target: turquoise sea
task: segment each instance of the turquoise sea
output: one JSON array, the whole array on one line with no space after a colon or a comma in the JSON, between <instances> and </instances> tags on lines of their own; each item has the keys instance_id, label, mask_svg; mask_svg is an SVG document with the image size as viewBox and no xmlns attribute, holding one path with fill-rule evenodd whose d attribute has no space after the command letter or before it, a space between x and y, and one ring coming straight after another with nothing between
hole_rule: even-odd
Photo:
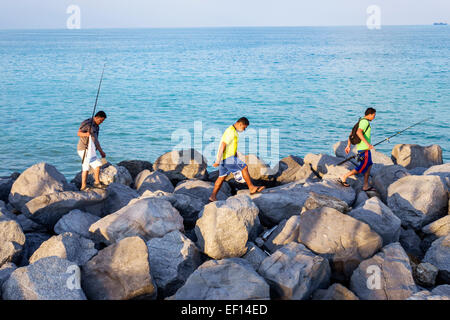
<instances>
[{"instance_id":1,"label":"turquoise sea","mask_svg":"<svg viewBox=\"0 0 450 320\"><path fill-rule=\"evenodd\" d=\"M160 155L177 147L205 147L211 143L211 131L218 135L242 115L248 117L254 130L242 135L241 142L247 135L256 134L260 140L268 133L270 161L274 166L274 154L280 158L292 154L304 157L308 153L333 153L332 146L335 142L346 139L353 125L368 106L377 108L377 117L372 124L373 143L429 116L433 119L380 146L378 150L389 154L396 143L439 144L443 149L444 161L450 161L450 26L386 26L379 30L369 30L365 27L230 28L69 30L32 30L0 31L0 176L22 171L35 163L43 161L53 164L70 179L80 170L80 160L76 154L77 130L81 121L91 116L102 68L106 61L106 67L98 109L106 111L108 118L101 126L100 140L110 162L135 159L153 161ZM171 139L181 129L192 133L185 141ZM195 121L201 122L201 131L194 133Z\"/></svg>"}]
</instances>

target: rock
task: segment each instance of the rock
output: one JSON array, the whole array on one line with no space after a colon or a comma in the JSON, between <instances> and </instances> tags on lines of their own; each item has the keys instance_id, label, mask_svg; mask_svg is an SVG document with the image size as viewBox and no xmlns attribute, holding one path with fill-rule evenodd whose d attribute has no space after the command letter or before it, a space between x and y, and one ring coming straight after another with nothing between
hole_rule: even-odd
<instances>
[{"instance_id":1,"label":"rock","mask_svg":"<svg viewBox=\"0 0 450 320\"><path fill-rule=\"evenodd\" d=\"M329 259L335 278L342 279L350 277L353 271L361 261L370 257L382 246L382 238L365 223L331 208L325 208L311 210L302 214L300 220L298 241L306 246L315 253Z\"/></svg>"},{"instance_id":2,"label":"rock","mask_svg":"<svg viewBox=\"0 0 450 320\"><path fill-rule=\"evenodd\" d=\"M0 177L0 201L8 202L8 198L13 184L17 178L20 174L16 173L17 174L13 174L9 177Z\"/></svg>"},{"instance_id":3,"label":"rock","mask_svg":"<svg viewBox=\"0 0 450 320\"><path fill-rule=\"evenodd\" d=\"M151 273L160 292L158 296L167 297L173 295L179 288L183 286L188 277L201 265L201 258L200 253L195 244L184 235L178 231L173 231L160 238L154 238L148 241L147 243Z\"/></svg>"},{"instance_id":4,"label":"rock","mask_svg":"<svg viewBox=\"0 0 450 320\"><path fill-rule=\"evenodd\" d=\"M129 237L121 240L117 243L99 251L97 255L84 265L82 266L81 283L87 297L92 300L127 300L135 298L143 298L152 299L156 298L157 293L157 289L151 274L149 263L148 249L144 241L138 237Z\"/></svg>"},{"instance_id":5,"label":"rock","mask_svg":"<svg viewBox=\"0 0 450 320\"><path fill-rule=\"evenodd\" d=\"M0 200L0 220L4 219L9 220L13 220L17 221L18 220L17 216L9 211L5 205L5 203L4 202Z\"/></svg>"},{"instance_id":6,"label":"rock","mask_svg":"<svg viewBox=\"0 0 450 320\"><path fill-rule=\"evenodd\" d=\"M135 182L135 188L138 190L139 194L143 194L146 190L153 192L158 191L162 191L170 193L174 193L174 186L166 175L160 171L151 172L148 170L144 170L136 177Z\"/></svg>"},{"instance_id":7,"label":"rock","mask_svg":"<svg viewBox=\"0 0 450 320\"><path fill-rule=\"evenodd\" d=\"M307 182L302 186L310 192L314 192L318 194L330 197L346 202L349 207L355 202L356 194L353 188L348 188L344 187L336 181L332 180L328 180L324 179L323 181L319 182Z\"/></svg>"},{"instance_id":8,"label":"rock","mask_svg":"<svg viewBox=\"0 0 450 320\"><path fill-rule=\"evenodd\" d=\"M19 264L17 265L21 267L25 266L29 264L29 259L33 254L41 245L44 242L51 238L51 236L45 233L27 233L26 235L26 239L23 250L22 254L22 258Z\"/></svg>"},{"instance_id":9,"label":"rock","mask_svg":"<svg viewBox=\"0 0 450 320\"><path fill-rule=\"evenodd\" d=\"M125 207L116 212L101 219L92 225L89 230L92 233L103 237L105 243L110 244L118 241L127 237L136 236L140 236L146 241L156 237L162 237L166 234L172 231L177 230L184 231L183 220L179 213L168 201L155 198L146 198L142 199L133 200Z\"/></svg>"},{"instance_id":10,"label":"rock","mask_svg":"<svg viewBox=\"0 0 450 320\"><path fill-rule=\"evenodd\" d=\"M26 216L39 224L47 226L49 229L53 229L54 225L66 214L75 209L89 211L89 207L101 203L108 197L107 190L97 189L86 191L70 191L53 193L37 197L23 205L23 212Z\"/></svg>"},{"instance_id":11,"label":"rock","mask_svg":"<svg viewBox=\"0 0 450 320\"><path fill-rule=\"evenodd\" d=\"M52 165L45 163L40 163L34 165L23 172L12 185L11 192L9 196L9 201L17 210L21 211L23 206L29 201L36 197L53 193L67 191L72 189L67 182L65 177Z\"/></svg>"},{"instance_id":12,"label":"rock","mask_svg":"<svg viewBox=\"0 0 450 320\"><path fill-rule=\"evenodd\" d=\"M307 165L310 165L313 170L322 174L327 174L329 166L336 166L347 157L339 158L341 157L335 157L325 154L307 154L304 159L304 163ZM351 163L347 162L341 166L351 171L352 167Z\"/></svg>"},{"instance_id":13,"label":"rock","mask_svg":"<svg viewBox=\"0 0 450 320\"><path fill-rule=\"evenodd\" d=\"M107 192L108 196L104 202L104 205L102 211L102 216L108 215L117 211L126 206L132 200L139 197L139 194L133 189L123 184L117 183L111 183L107 188Z\"/></svg>"},{"instance_id":14,"label":"rock","mask_svg":"<svg viewBox=\"0 0 450 320\"><path fill-rule=\"evenodd\" d=\"M183 219L184 224L193 228L197 219L199 211L203 210L204 205L203 201L197 198L194 198L185 194L178 193L178 194L169 193L162 191L150 192L152 191L145 191L140 198L157 198L169 201L172 205L172 206L178 210Z\"/></svg>"},{"instance_id":15,"label":"rock","mask_svg":"<svg viewBox=\"0 0 450 320\"><path fill-rule=\"evenodd\" d=\"M348 289L342 285L338 283L335 283L325 290L323 289L316 290L313 295L312 299L315 300L359 300L359 298L352 292Z\"/></svg>"},{"instance_id":16,"label":"rock","mask_svg":"<svg viewBox=\"0 0 450 320\"><path fill-rule=\"evenodd\" d=\"M28 266L16 269L2 287L3 291L2 295L4 300L86 300L86 297L79 285L77 277L80 273L79 267L72 262L53 256L41 259L35 263Z\"/></svg>"},{"instance_id":17,"label":"rock","mask_svg":"<svg viewBox=\"0 0 450 320\"><path fill-rule=\"evenodd\" d=\"M153 167L151 163L147 161L137 160L127 160L121 162L117 164L117 166L121 166L126 168L130 174L132 178L133 181L139 173L145 170L149 170L152 171Z\"/></svg>"},{"instance_id":18,"label":"rock","mask_svg":"<svg viewBox=\"0 0 450 320\"><path fill-rule=\"evenodd\" d=\"M405 177L410 175L408 171L404 167L396 165L388 166L381 169L375 174L373 176L373 182L374 186L381 196L383 202L387 203L388 187L393 183L401 178Z\"/></svg>"},{"instance_id":19,"label":"rock","mask_svg":"<svg viewBox=\"0 0 450 320\"><path fill-rule=\"evenodd\" d=\"M78 235L81 237L92 240L96 243L101 241L92 235L89 231L90 226L100 220L100 218L96 216L86 212L81 211L77 209L70 212L66 215L61 218L56 224L53 231L57 234L63 234L67 232Z\"/></svg>"},{"instance_id":20,"label":"rock","mask_svg":"<svg viewBox=\"0 0 450 320\"><path fill-rule=\"evenodd\" d=\"M4 265L0 267L0 298L2 294L2 286L8 279L12 273L13 271L17 269L17 266L13 263L7 263L3 264Z\"/></svg>"},{"instance_id":21,"label":"rock","mask_svg":"<svg viewBox=\"0 0 450 320\"><path fill-rule=\"evenodd\" d=\"M444 237L450 234L450 215L447 215L442 218L435 221L427 225L422 228L422 232L428 235L431 235L435 237L435 239L442 237Z\"/></svg>"},{"instance_id":22,"label":"rock","mask_svg":"<svg viewBox=\"0 0 450 320\"><path fill-rule=\"evenodd\" d=\"M220 260L211 260L204 263L195 271L189 277L183 287L178 290L175 295L171 296L168 300L268 300L270 297L270 291L269 286L261 276L254 271L250 263L243 259L239 258L229 258Z\"/></svg>"},{"instance_id":23,"label":"rock","mask_svg":"<svg viewBox=\"0 0 450 320\"><path fill-rule=\"evenodd\" d=\"M401 228L401 231L399 241L406 253L416 257L420 259L423 257L423 253L421 249L421 240L420 238L413 229L405 229Z\"/></svg>"},{"instance_id":24,"label":"rock","mask_svg":"<svg viewBox=\"0 0 450 320\"><path fill-rule=\"evenodd\" d=\"M254 154L244 155L238 153L238 157L244 161L247 164L250 177L254 181L273 181L275 172L263 161Z\"/></svg>"},{"instance_id":25,"label":"rock","mask_svg":"<svg viewBox=\"0 0 450 320\"><path fill-rule=\"evenodd\" d=\"M435 281L439 271L436 267L429 263L421 263L415 268L414 277L414 278L419 285L426 287L432 287L435 285Z\"/></svg>"},{"instance_id":26,"label":"rock","mask_svg":"<svg viewBox=\"0 0 450 320\"><path fill-rule=\"evenodd\" d=\"M439 269L438 277L438 281L441 281L447 284L450 284L450 235L440 238L433 242L431 246L426 253L424 258L422 262L427 262L433 265Z\"/></svg>"},{"instance_id":27,"label":"rock","mask_svg":"<svg viewBox=\"0 0 450 320\"><path fill-rule=\"evenodd\" d=\"M271 254L282 247L287 244L297 240L299 236L300 215L294 215L289 218L282 221L276 228L272 233L264 244L264 246Z\"/></svg>"},{"instance_id":28,"label":"rock","mask_svg":"<svg viewBox=\"0 0 450 320\"><path fill-rule=\"evenodd\" d=\"M440 165L443 163L442 154L442 148L438 145L433 145L425 147L415 144L398 144L393 148L392 153L392 159L394 163L402 166L408 169L411 169L417 167L425 167L427 168L436 165Z\"/></svg>"},{"instance_id":29,"label":"rock","mask_svg":"<svg viewBox=\"0 0 450 320\"><path fill-rule=\"evenodd\" d=\"M291 155L279 161L277 168L278 168L278 172L275 175L276 182L281 183L279 184L284 184L300 180L304 180L305 181L309 179L314 180L317 178L312 171L310 166L304 166L304 162L302 158L295 156Z\"/></svg>"},{"instance_id":30,"label":"rock","mask_svg":"<svg viewBox=\"0 0 450 320\"><path fill-rule=\"evenodd\" d=\"M398 180L389 186L388 193L387 203L389 207L402 221L402 226L409 228L420 229L425 225L433 221L438 219L447 213L448 199L447 190L439 177L433 176L407 176Z\"/></svg>"},{"instance_id":31,"label":"rock","mask_svg":"<svg viewBox=\"0 0 450 320\"><path fill-rule=\"evenodd\" d=\"M353 203L353 208L357 208L364 205L365 203L369 198L369 195L368 197L367 192L361 191L357 193L357 195L354 205Z\"/></svg>"},{"instance_id":32,"label":"rock","mask_svg":"<svg viewBox=\"0 0 450 320\"><path fill-rule=\"evenodd\" d=\"M187 180L179 183L176 187L174 191L175 194L184 194L197 199L202 200L203 204L207 204L214 188L214 184L210 182L199 180ZM231 196L231 190L228 184L225 181L222 186L217 195L217 200L225 200Z\"/></svg>"},{"instance_id":33,"label":"rock","mask_svg":"<svg viewBox=\"0 0 450 320\"><path fill-rule=\"evenodd\" d=\"M15 220L19 223L24 233L43 232L44 234L47 230L47 227L43 225L39 224L35 222L29 218L24 214L21 214L17 215Z\"/></svg>"},{"instance_id":34,"label":"rock","mask_svg":"<svg viewBox=\"0 0 450 320\"><path fill-rule=\"evenodd\" d=\"M381 252L377 254L373 257L362 262L353 273L350 282L350 290L356 294L361 300L402 300L406 299L416 292L417 288L414 282L408 256L399 243L392 243L382 248Z\"/></svg>"},{"instance_id":35,"label":"rock","mask_svg":"<svg viewBox=\"0 0 450 320\"><path fill-rule=\"evenodd\" d=\"M372 230L382 237L384 246L392 242L398 242L400 237L401 229L401 221L381 200L376 197L373 197L365 202L365 204L349 212L348 215L354 218L364 222L369 225Z\"/></svg>"},{"instance_id":36,"label":"rock","mask_svg":"<svg viewBox=\"0 0 450 320\"><path fill-rule=\"evenodd\" d=\"M255 244L251 242L250 241L247 245L248 249L246 253L242 258L246 260L253 266L254 270L258 270L262 262L268 255L261 249Z\"/></svg>"},{"instance_id":37,"label":"rock","mask_svg":"<svg viewBox=\"0 0 450 320\"><path fill-rule=\"evenodd\" d=\"M113 183L119 183L128 186L130 186L133 182L131 175L125 167L120 166L107 163L101 167L100 172L99 178L100 182L107 186ZM94 171L91 167L87 179L87 185L93 185L95 180L94 179ZM79 172L71 182L75 184L77 188L81 188L81 172Z\"/></svg>"},{"instance_id":38,"label":"rock","mask_svg":"<svg viewBox=\"0 0 450 320\"><path fill-rule=\"evenodd\" d=\"M327 207L334 208L340 212L345 213L349 211L349 207L346 202L332 196L318 194L312 191L310 192L308 197L304 204L302 212L309 210L318 209L318 208Z\"/></svg>"},{"instance_id":39,"label":"rock","mask_svg":"<svg viewBox=\"0 0 450 320\"><path fill-rule=\"evenodd\" d=\"M259 211L257 207L248 196L242 195L238 195L227 199L226 201L219 201L213 202L205 206L198 219L195 228L195 232L198 239L198 245L201 250L210 257L214 259L221 259L233 257L241 257L246 253L247 249L246 245L248 241L256 238L260 228L260 222L258 216Z\"/></svg>"},{"instance_id":40,"label":"rock","mask_svg":"<svg viewBox=\"0 0 450 320\"><path fill-rule=\"evenodd\" d=\"M207 169L207 160L199 152L193 149L188 149L184 150L176 150L167 153L161 156L154 162L153 169L156 170L160 170L164 172L175 185L177 182L188 179L195 179L206 180L208 176Z\"/></svg>"},{"instance_id":41,"label":"rock","mask_svg":"<svg viewBox=\"0 0 450 320\"><path fill-rule=\"evenodd\" d=\"M408 171L410 175L423 175L427 169L428 168L420 167L417 167L413 168L408 170Z\"/></svg>"},{"instance_id":42,"label":"rock","mask_svg":"<svg viewBox=\"0 0 450 320\"><path fill-rule=\"evenodd\" d=\"M440 285L434 288L431 293L434 295L437 295L446 296L450 297L450 285L446 284L448 285Z\"/></svg>"},{"instance_id":43,"label":"rock","mask_svg":"<svg viewBox=\"0 0 450 320\"><path fill-rule=\"evenodd\" d=\"M9 262L18 263L21 257L23 247L26 239L24 234L19 224L15 221L10 219L4 218L0 218L0 267L4 264Z\"/></svg>"},{"instance_id":44,"label":"rock","mask_svg":"<svg viewBox=\"0 0 450 320\"><path fill-rule=\"evenodd\" d=\"M448 191L450 192L450 163L445 163L445 164L433 166L427 169L424 173L424 175L432 175L439 176L441 179L447 186Z\"/></svg>"},{"instance_id":45,"label":"rock","mask_svg":"<svg viewBox=\"0 0 450 320\"><path fill-rule=\"evenodd\" d=\"M414 294L407 299L405 300L450 300L450 297L448 296L433 295L433 294L428 291L421 291Z\"/></svg>"},{"instance_id":46,"label":"rock","mask_svg":"<svg viewBox=\"0 0 450 320\"><path fill-rule=\"evenodd\" d=\"M40 247L33 253L29 260L30 264L34 263L40 259L51 256L57 256L72 262L80 266L84 264L97 254L97 251L94 247L94 242L88 239L83 238L78 235L68 232L60 235L51 237L50 239L42 243Z\"/></svg>"},{"instance_id":47,"label":"rock","mask_svg":"<svg viewBox=\"0 0 450 320\"><path fill-rule=\"evenodd\" d=\"M261 264L258 272L267 280L274 292L274 297L286 300L304 300L309 299L312 293L317 289L326 288L329 284L331 272L329 264L327 260L314 254L303 245L297 243L291 242L278 250L264 260Z\"/></svg>"}]
</instances>

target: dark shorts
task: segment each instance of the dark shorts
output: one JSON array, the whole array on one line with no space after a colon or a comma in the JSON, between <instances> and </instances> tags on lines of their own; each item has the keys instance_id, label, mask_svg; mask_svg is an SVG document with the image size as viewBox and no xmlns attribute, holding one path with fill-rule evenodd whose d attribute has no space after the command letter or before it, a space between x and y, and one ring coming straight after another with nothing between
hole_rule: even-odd
<instances>
[{"instance_id":1,"label":"dark shorts","mask_svg":"<svg viewBox=\"0 0 450 320\"><path fill-rule=\"evenodd\" d=\"M239 171L242 171L247 165L241 160L235 156L231 156L233 157L229 157L221 162L219 166L219 177L227 176L231 173L233 174Z\"/></svg>"},{"instance_id":2,"label":"dark shorts","mask_svg":"<svg viewBox=\"0 0 450 320\"><path fill-rule=\"evenodd\" d=\"M370 150L360 150L362 151L358 151L358 159L360 160L360 164L354 169L358 171L358 173L365 173L372 165L373 164Z\"/></svg>"}]
</instances>

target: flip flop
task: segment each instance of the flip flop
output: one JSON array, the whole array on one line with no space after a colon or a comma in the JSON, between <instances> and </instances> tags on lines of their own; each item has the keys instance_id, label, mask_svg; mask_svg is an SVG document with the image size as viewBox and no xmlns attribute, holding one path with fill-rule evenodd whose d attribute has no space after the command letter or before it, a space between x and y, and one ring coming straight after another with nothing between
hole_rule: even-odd
<instances>
[{"instance_id":1,"label":"flip flop","mask_svg":"<svg viewBox=\"0 0 450 320\"><path fill-rule=\"evenodd\" d=\"M209 203L216 202L210 199L208 199L208 203Z\"/></svg>"},{"instance_id":2,"label":"flip flop","mask_svg":"<svg viewBox=\"0 0 450 320\"><path fill-rule=\"evenodd\" d=\"M346 187L350 187L350 185L348 183L344 182L339 178L338 181L342 186Z\"/></svg>"},{"instance_id":3,"label":"flip flop","mask_svg":"<svg viewBox=\"0 0 450 320\"><path fill-rule=\"evenodd\" d=\"M364 192L371 191L375 191L377 190L373 187L369 187L371 188L365 190L363 189Z\"/></svg>"},{"instance_id":4,"label":"flip flop","mask_svg":"<svg viewBox=\"0 0 450 320\"><path fill-rule=\"evenodd\" d=\"M249 193L252 195L258 193L259 193L265 189L265 186L262 186L258 187L256 191L252 193Z\"/></svg>"}]
</instances>

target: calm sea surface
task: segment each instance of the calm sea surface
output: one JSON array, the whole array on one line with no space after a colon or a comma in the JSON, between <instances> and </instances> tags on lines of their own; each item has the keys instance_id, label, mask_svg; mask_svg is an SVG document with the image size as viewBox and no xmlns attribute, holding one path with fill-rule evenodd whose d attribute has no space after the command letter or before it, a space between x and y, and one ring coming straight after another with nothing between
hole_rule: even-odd
<instances>
[{"instance_id":1,"label":"calm sea surface","mask_svg":"<svg viewBox=\"0 0 450 320\"><path fill-rule=\"evenodd\" d=\"M105 110L109 118L101 125L100 140L109 160L114 163L124 160L139 159L153 161L160 155L177 147L196 147L206 154L210 164L221 133L239 117L247 116L251 123L250 130L241 135L242 152L258 152L261 157L273 165L277 159L292 154L304 157L307 153L333 153L332 146L335 142L346 139L353 125L368 106L377 108L377 117L372 124L373 143L429 116L433 119L380 146L378 150L389 154L396 143L439 144L443 148L444 162L450 161L450 26L398 26L372 30L362 27L236 28L12 31L0 31L0 176L23 170L36 163L44 161L54 165L70 179L80 170L80 160L76 154L77 130L81 121L91 116L103 63L106 67L98 110Z\"/></svg>"}]
</instances>

